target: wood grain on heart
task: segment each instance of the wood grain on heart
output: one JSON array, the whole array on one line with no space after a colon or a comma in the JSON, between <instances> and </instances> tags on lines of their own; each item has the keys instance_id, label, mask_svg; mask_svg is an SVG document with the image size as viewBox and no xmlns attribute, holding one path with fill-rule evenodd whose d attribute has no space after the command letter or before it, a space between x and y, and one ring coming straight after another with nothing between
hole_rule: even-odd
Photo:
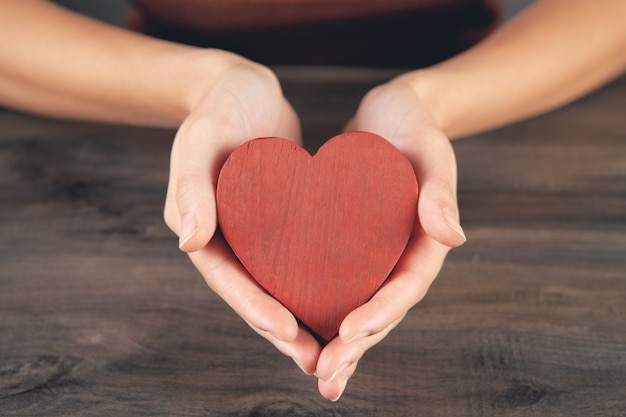
<instances>
[{"instance_id":1,"label":"wood grain on heart","mask_svg":"<svg viewBox=\"0 0 626 417\"><path fill-rule=\"evenodd\" d=\"M331 138L313 157L304 149L285 139L277 138L261 138L249 141L233 151L222 168L217 187L218 220L223 235L242 264L258 282L322 340L328 343L338 332L339 326L347 314L369 300L387 278L404 250L410 236L415 218L418 188L413 169L408 160L394 146L379 136L365 132L350 132Z\"/></svg>"}]
</instances>

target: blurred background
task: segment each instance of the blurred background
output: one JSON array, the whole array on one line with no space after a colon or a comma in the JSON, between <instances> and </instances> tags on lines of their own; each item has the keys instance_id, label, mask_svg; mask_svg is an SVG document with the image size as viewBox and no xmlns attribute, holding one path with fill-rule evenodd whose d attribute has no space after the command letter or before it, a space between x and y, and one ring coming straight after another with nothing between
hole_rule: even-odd
<instances>
[{"instance_id":1,"label":"blurred background","mask_svg":"<svg viewBox=\"0 0 626 417\"><path fill-rule=\"evenodd\" d=\"M127 6L126 0L94 0L90 1L78 0L54 0L55 3L62 5L82 13L119 26L123 25L125 13ZM533 1L531 0L499 0L504 6L504 18L507 19L514 15Z\"/></svg>"}]
</instances>

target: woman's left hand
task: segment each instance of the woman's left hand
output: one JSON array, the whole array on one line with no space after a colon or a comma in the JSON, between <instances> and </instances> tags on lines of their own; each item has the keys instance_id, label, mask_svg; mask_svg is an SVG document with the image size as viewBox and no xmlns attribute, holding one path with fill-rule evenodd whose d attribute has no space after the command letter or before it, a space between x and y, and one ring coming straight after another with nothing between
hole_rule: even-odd
<instances>
[{"instance_id":1,"label":"woman's left hand","mask_svg":"<svg viewBox=\"0 0 626 417\"><path fill-rule=\"evenodd\" d=\"M418 206L414 231L407 247L392 274L370 301L350 313L342 323L337 337L324 347L318 360L316 372L320 393L328 399L337 400L342 394L348 380L354 373L358 362L367 350L382 340L404 317L410 309L423 298L437 275L449 250L464 243L466 239L460 224L456 196L456 165L454 153L450 141L434 122L429 113L409 84L401 77L370 91L363 99L356 114L345 129L351 131L358 130L376 133L390 141L408 158L414 168L419 187Z\"/></svg>"}]
</instances>

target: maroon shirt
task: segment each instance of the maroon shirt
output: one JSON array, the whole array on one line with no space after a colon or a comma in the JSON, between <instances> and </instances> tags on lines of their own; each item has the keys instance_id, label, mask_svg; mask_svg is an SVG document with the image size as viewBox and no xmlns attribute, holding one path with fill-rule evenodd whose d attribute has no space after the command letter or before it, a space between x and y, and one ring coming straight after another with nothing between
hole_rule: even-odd
<instances>
[{"instance_id":1,"label":"maroon shirt","mask_svg":"<svg viewBox=\"0 0 626 417\"><path fill-rule=\"evenodd\" d=\"M267 65L284 64L321 64L414 67L429 65L460 52L486 36L497 24L500 13L499 3L494 0L177 0L133 0L134 7L128 19L130 27L157 37L205 47L213 47L231 51Z\"/></svg>"}]
</instances>

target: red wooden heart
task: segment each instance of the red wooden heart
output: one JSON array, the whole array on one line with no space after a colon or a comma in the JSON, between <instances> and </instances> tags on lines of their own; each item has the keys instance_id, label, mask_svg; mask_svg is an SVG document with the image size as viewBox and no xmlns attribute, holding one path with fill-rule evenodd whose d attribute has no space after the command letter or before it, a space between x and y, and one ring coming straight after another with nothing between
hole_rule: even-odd
<instances>
[{"instance_id":1,"label":"red wooden heart","mask_svg":"<svg viewBox=\"0 0 626 417\"><path fill-rule=\"evenodd\" d=\"M388 277L407 244L416 215L417 184L412 166L396 148L380 136L365 132L350 132L331 138L313 158L302 148L285 139L277 138L261 138L250 141L235 149L222 167L217 186L218 219L222 233L241 263L261 285L325 342L330 341L338 332L339 326L348 313L368 301Z\"/></svg>"}]
</instances>

